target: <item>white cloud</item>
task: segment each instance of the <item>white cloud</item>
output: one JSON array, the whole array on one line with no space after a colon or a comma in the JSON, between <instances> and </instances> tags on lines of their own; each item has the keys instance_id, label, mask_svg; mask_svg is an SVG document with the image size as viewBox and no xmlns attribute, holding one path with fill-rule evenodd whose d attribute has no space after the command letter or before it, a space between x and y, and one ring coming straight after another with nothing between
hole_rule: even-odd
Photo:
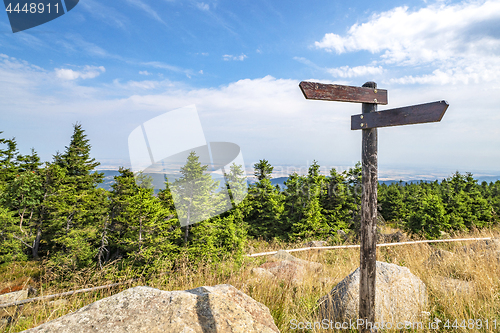
<instances>
[{"instance_id":1,"label":"white cloud","mask_svg":"<svg viewBox=\"0 0 500 333\"><path fill-rule=\"evenodd\" d=\"M380 66L376 67L372 66L357 66L355 67L343 66L336 68L327 68L327 72L331 74L335 77L345 78L349 78L362 76L369 75L375 75L383 73L384 69Z\"/></svg>"},{"instance_id":2,"label":"white cloud","mask_svg":"<svg viewBox=\"0 0 500 333\"><path fill-rule=\"evenodd\" d=\"M238 56L229 55L225 54L227 55L223 55L223 60L228 61L232 60L237 61L242 61L248 57L244 54L242 54Z\"/></svg>"},{"instance_id":3,"label":"white cloud","mask_svg":"<svg viewBox=\"0 0 500 333\"><path fill-rule=\"evenodd\" d=\"M382 66L354 66L356 67L345 66L334 68L322 68L308 59L301 57L294 57L293 59L299 62L316 70L326 71L330 74L335 77L342 78L350 78L370 75L370 76L383 74L384 70Z\"/></svg>"},{"instance_id":4,"label":"white cloud","mask_svg":"<svg viewBox=\"0 0 500 333\"><path fill-rule=\"evenodd\" d=\"M139 71L139 74L141 75L145 75L148 76L153 74L147 71Z\"/></svg>"},{"instance_id":5,"label":"white cloud","mask_svg":"<svg viewBox=\"0 0 500 333\"><path fill-rule=\"evenodd\" d=\"M44 160L50 160L55 152L63 149L71 134L71 123L81 121L91 140L93 157L99 160L126 160L128 156L127 137L135 127L156 116L177 108L196 103L208 142L223 141L234 142L240 146L248 166L265 157L275 166L287 164L304 165L316 158L322 166L353 165L361 157L361 132L350 130L350 116L361 112L359 104L306 100L300 91L297 80L274 78L270 76L254 79L245 79L213 88L194 88L182 83L165 80L155 80L97 83L93 87L78 80L66 81L57 78L53 72L7 56L0 55L0 105L9 112L0 113L0 122L5 130L3 137L19 137L19 148L24 154L33 144ZM441 123L379 129L379 162L381 173L392 165L407 169L430 168L445 168L445 175L457 170L474 172L480 168L498 171L500 132L494 124L500 121L500 115L497 111L500 86L496 84L445 85L437 89L399 85L386 87L390 92L390 105L382 109L446 99L450 106Z\"/></svg>"},{"instance_id":6,"label":"white cloud","mask_svg":"<svg viewBox=\"0 0 500 333\"><path fill-rule=\"evenodd\" d=\"M311 67L315 69L321 69L320 67L311 61L306 58L302 57L293 57L293 59L307 66Z\"/></svg>"},{"instance_id":7,"label":"white cloud","mask_svg":"<svg viewBox=\"0 0 500 333\"><path fill-rule=\"evenodd\" d=\"M69 50L73 52L84 52L89 55L93 57L100 57L104 58L115 59L121 61L127 62L127 60L118 54L114 54L110 53L96 44L87 41L83 39L81 35L75 34L65 34L66 41L59 41Z\"/></svg>"},{"instance_id":8,"label":"white cloud","mask_svg":"<svg viewBox=\"0 0 500 333\"><path fill-rule=\"evenodd\" d=\"M161 18L156 11L147 4L141 0L126 0L127 3L140 9L146 13L157 21L165 25L167 24L161 19Z\"/></svg>"},{"instance_id":9,"label":"white cloud","mask_svg":"<svg viewBox=\"0 0 500 333\"><path fill-rule=\"evenodd\" d=\"M112 7L103 5L100 1L90 0L79 2L79 7L84 9L92 16L100 20L106 24L123 29L125 29L131 24L128 18L116 10Z\"/></svg>"},{"instance_id":10,"label":"white cloud","mask_svg":"<svg viewBox=\"0 0 500 333\"><path fill-rule=\"evenodd\" d=\"M187 70L182 68L157 61L152 61L150 62L141 62L140 65L145 66L149 66L151 67L163 69L179 73L183 73L187 75L188 77L193 74L191 70Z\"/></svg>"},{"instance_id":11,"label":"white cloud","mask_svg":"<svg viewBox=\"0 0 500 333\"><path fill-rule=\"evenodd\" d=\"M117 79L116 78L113 82L112 88L117 88L120 90L126 90L136 92L143 90L153 90L164 89L168 87L172 87L174 85L168 80L159 81L153 80L135 81L131 80L124 83Z\"/></svg>"},{"instance_id":12,"label":"white cloud","mask_svg":"<svg viewBox=\"0 0 500 333\"><path fill-rule=\"evenodd\" d=\"M105 68L102 66L96 67L98 66L85 66L82 71L78 71L70 69L55 69L56 76L64 80L74 80L79 78L83 79L87 79L94 78L105 72Z\"/></svg>"},{"instance_id":13,"label":"white cloud","mask_svg":"<svg viewBox=\"0 0 500 333\"><path fill-rule=\"evenodd\" d=\"M500 63L499 59L491 59L490 66L486 68L486 64L482 62L476 63L471 63L467 66L457 66L453 68L443 69L436 69L431 74L419 75L409 75L399 78L393 78L389 80L390 83L409 84L436 84L440 85L455 84L475 84L483 82L489 82L498 81L500 70Z\"/></svg>"},{"instance_id":14,"label":"white cloud","mask_svg":"<svg viewBox=\"0 0 500 333\"><path fill-rule=\"evenodd\" d=\"M209 11L210 7L208 6L210 5L203 2L199 3L196 3L197 8L203 11Z\"/></svg>"},{"instance_id":15,"label":"white cloud","mask_svg":"<svg viewBox=\"0 0 500 333\"><path fill-rule=\"evenodd\" d=\"M489 81L500 76L500 36L498 32L500 28L500 1L471 1L450 5L439 2L411 12L408 7L398 7L389 11L373 15L368 22L351 26L344 36L328 32L320 41L314 42L317 48L340 54L349 52L366 51L380 55L380 63L402 66L430 66L435 68L433 73L420 76L409 76L398 81L402 83L424 83L441 84L450 82L465 83L484 80Z\"/></svg>"}]
</instances>

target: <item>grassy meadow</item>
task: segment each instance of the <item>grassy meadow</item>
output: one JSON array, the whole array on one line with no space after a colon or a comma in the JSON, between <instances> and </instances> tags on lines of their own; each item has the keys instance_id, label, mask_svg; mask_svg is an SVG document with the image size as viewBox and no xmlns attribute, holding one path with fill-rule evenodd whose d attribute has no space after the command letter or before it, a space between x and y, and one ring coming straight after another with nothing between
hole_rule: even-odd
<instances>
[{"instance_id":1,"label":"grassy meadow","mask_svg":"<svg viewBox=\"0 0 500 333\"><path fill-rule=\"evenodd\" d=\"M257 280L251 273L251 269L267 261L269 256L245 258L243 262L235 262L229 259L220 264L214 265L208 262L201 267L194 268L187 264L179 264L174 272L166 271L113 288L73 295L68 297L30 303L23 306L0 309L0 332L17 332L31 328L74 311L86 305L134 286L145 285L165 290L185 290L205 285L230 284L267 306L281 332L324 332L333 331L320 329L304 330L293 329L291 322L312 322L321 320L317 315L317 300L328 292L339 282L359 266L359 249L331 250L295 252L294 257L322 263L325 267L321 274L310 273L299 286L276 280ZM438 330L425 328L417 331L495 332L500 330L500 257L464 251L463 247L473 242L453 242L448 243L404 245L379 248L377 252L377 260L407 267L426 284L429 300L428 306L423 317L424 323L437 318L442 321ZM75 272L69 277L62 278L57 272L45 270L40 262L30 261L22 263L11 263L0 268L0 289L20 284L34 286L38 291L38 296L103 285L127 280L137 275L138 271L123 269L117 270L115 265L109 265L101 269L88 269ZM303 247L300 243L293 244L259 241L250 241L247 246L247 254ZM465 234L453 234L452 238L500 237L500 229L485 229ZM439 248L456 253L453 257L430 266L426 262L430 255ZM463 280L470 283L471 289L463 293L457 288L446 288L441 281L443 277ZM459 327L463 319L468 323L482 319L483 329ZM455 319L459 320L457 328L451 327ZM450 329L442 327L450 319ZM490 328L484 327L488 318ZM491 327L496 319L497 327ZM385 229L386 233L394 230ZM388 331L401 331L394 329Z\"/></svg>"}]
</instances>

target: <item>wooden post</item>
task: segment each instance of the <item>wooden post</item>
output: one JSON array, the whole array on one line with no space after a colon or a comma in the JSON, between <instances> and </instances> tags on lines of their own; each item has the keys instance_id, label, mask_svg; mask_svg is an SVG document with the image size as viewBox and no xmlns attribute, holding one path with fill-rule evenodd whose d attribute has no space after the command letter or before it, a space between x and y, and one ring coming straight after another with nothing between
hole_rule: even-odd
<instances>
[{"instance_id":1,"label":"wooden post","mask_svg":"<svg viewBox=\"0 0 500 333\"><path fill-rule=\"evenodd\" d=\"M363 319L365 324L360 332L369 332L366 323L369 323L368 328L375 323L375 288L376 266L376 235L377 213L377 187L378 183L377 166L377 128L371 128L367 129L362 129L362 196L361 200L360 259L359 319ZM371 103L362 103L362 115L377 111L377 104ZM363 87L375 89L377 87L375 82L366 82Z\"/></svg>"},{"instance_id":2,"label":"wooden post","mask_svg":"<svg viewBox=\"0 0 500 333\"><path fill-rule=\"evenodd\" d=\"M387 90L377 89L376 82L366 82L362 87L358 87L302 81L299 85L306 99L362 103L362 114L351 116L351 130L362 130L362 196L361 205L360 256L359 318L364 324L360 331L363 332L376 331L373 327L375 320L376 253L377 195L378 178L377 173L377 128L382 127L424 123L440 122L449 105L446 101L441 101L404 107L377 112L377 104L388 104Z\"/></svg>"}]
</instances>

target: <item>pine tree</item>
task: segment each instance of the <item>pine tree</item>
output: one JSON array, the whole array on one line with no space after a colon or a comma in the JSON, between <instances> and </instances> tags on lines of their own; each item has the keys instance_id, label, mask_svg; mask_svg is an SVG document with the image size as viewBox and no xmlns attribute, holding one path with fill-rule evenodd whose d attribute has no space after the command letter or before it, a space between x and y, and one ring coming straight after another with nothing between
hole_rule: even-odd
<instances>
[{"instance_id":1,"label":"pine tree","mask_svg":"<svg viewBox=\"0 0 500 333\"><path fill-rule=\"evenodd\" d=\"M2 195L2 200L7 208L14 213L16 223L19 228L10 228L9 232L11 236L21 243L19 246L25 247L25 250L32 249L34 239L33 228L36 223L36 218L37 209L41 202L42 196L42 179L38 172L32 171L24 171L17 175L12 181L8 183Z\"/></svg>"},{"instance_id":2,"label":"pine tree","mask_svg":"<svg viewBox=\"0 0 500 333\"><path fill-rule=\"evenodd\" d=\"M409 221L408 225L411 231L415 233L419 233L424 235L428 238L438 238L440 235L440 231L448 230L451 227L449 223L450 217L446 213L444 206L441 200L437 195L430 193L424 193L418 206L413 210L411 212L408 219Z\"/></svg>"},{"instance_id":3,"label":"pine tree","mask_svg":"<svg viewBox=\"0 0 500 333\"><path fill-rule=\"evenodd\" d=\"M229 173L225 173L224 175L226 182L226 186L233 205L234 207L242 202L248 193L248 189L247 180L244 176L243 166L233 163L230 167Z\"/></svg>"},{"instance_id":4,"label":"pine tree","mask_svg":"<svg viewBox=\"0 0 500 333\"><path fill-rule=\"evenodd\" d=\"M47 203L50 220L50 225L47 226L48 234L51 238L49 242L53 252L59 253L53 260L54 265L66 264L70 267L81 267L90 265L97 255L101 239L100 230L106 215L108 201L106 190L96 188L105 175L93 171L100 163L89 157L91 146L80 124L75 124L70 143L63 154L57 153L54 157L54 165L64 170L64 178L62 179L55 195L51 196Z\"/></svg>"},{"instance_id":5,"label":"pine tree","mask_svg":"<svg viewBox=\"0 0 500 333\"><path fill-rule=\"evenodd\" d=\"M291 174L284 183L285 187L286 187L283 192L284 200L284 211L282 215L283 233L287 235L287 237L291 237L292 227L295 224L302 218L302 210L305 204L304 200L306 197L304 192L305 188L305 177L300 176L296 173Z\"/></svg>"},{"instance_id":6,"label":"pine tree","mask_svg":"<svg viewBox=\"0 0 500 333\"><path fill-rule=\"evenodd\" d=\"M50 209L52 198L57 195L58 190L65 177L64 170L56 165L47 163L45 167L39 170L41 179L41 186L40 203L37 209L36 219L34 219L33 228L35 235L32 250L32 256L34 259L38 259L42 240L42 236L45 236L45 244L49 244L52 236L47 230L51 224Z\"/></svg>"},{"instance_id":7,"label":"pine tree","mask_svg":"<svg viewBox=\"0 0 500 333\"><path fill-rule=\"evenodd\" d=\"M286 238L284 227L282 220L282 216L284 209L283 197L278 189L272 185L269 179L271 173L273 169L266 160L262 160L254 165L254 173L259 180L258 182L250 186L249 191L249 202L251 209L249 214L246 218L249 228L249 235L256 237L261 237L265 239L280 238Z\"/></svg>"},{"instance_id":8,"label":"pine tree","mask_svg":"<svg viewBox=\"0 0 500 333\"><path fill-rule=\"evenodd\" d=\"M4 161L6 180L0 199L8 212L14 215L13 220L17 225L17 228L11 228L8 232L8 223L3 225L6 229L2 232L6 234L10 234L11 242L18 242L18 248L22 248L25 253L29 253L29 249L33 250L35 236L32 230L36 230L38 206L40 205L42 197L42 177L39 170L40 160L33 148L31 154L24 156L17 153L16 143L14 139L8 141L9 148Z\"/></svg>"},{"instance_id":9,"label":"pine tree","mask_svg":"<svg viewBox=\"0 0 500 333\"><path fill-rule=\"evenodd\" d=\"M171 210L176 217L177 215L175 211L175 205L171 190L170 188L171 186L166 176L165 177L165 188L160 190L158 194L158 197L166 209Z\"/></svg>"},{"instance_id":10,"label":"pine tree","mask_svg":"<svg viewBox=\"0 0 500 333\"><path fill-rule=\"evenodd\" d=\"M258 163L254 164L254 170L255 170L254 174L258 181L260 181L264 179L270 179L272 172L274 168L270 165L268 161L264 159L265 160L260 160Z\"/></svg>"},{"instance_id":11,"label":"pine tree","mask_svg":"<svg viewBox=\"0 0 500 333\"><path fill-rule=\"evenodd\" d=\"M13 261L24 261L28 259L25 249L28 244L24 244L22 239L19 239L19 226L16 219L13 216L11 211L6 207L0 204L0 264Z\"/></svg>"},{"instance_id":12,"label":"pine tree","mask_svg":"<svg viewBox=\"0 0 500 333\"><path fill-rule=\"evenodd\" d=\"M292 237L295 239L320 238L324 237L330 231L327 223L322 213L322 210L320 204L320 197L326 181L325 177L319 174L319 166L315 160L309 168L307 177L305 177L303 190L301 194L305 197L302 198L303 203L301 206L297 207L299 211L299 218L292 226Z\"/></svg>"},{"instance_id":13,"label":"pine tree","mask_svg":"<svg viewBox=\"0 0 500 333\"><path fill-rule=\"evenodd\" d=\"M16 159L18 154L17 145L15 138L9 139L0 138L0 183L6 183L12 181L18 172L18 163ZM3 144L7 146L3 150L2 148Z\"/></svg>"},{"instance_id":14,"label":"pine tree","mask_svg":"<svg viewBox=\"0 0 500 333\"><path fill-rule=\"evenodd\" d=\"M193 150L188 156L186 164L180 169L181 177L173 182L170 188L173 196L178 217L185 229L184 240L184 244L187 245L189 237L189 230L191 225L198 222L203 221L213 216L219 211L224 211L228 209L221 209L224 203L221 199L221 194L216 192L219 186L219 182L212 179L211 175L206 173L208 166L202 165L197 154Z\"/></svg>"},{"instance_id":15,"label":"pine tree","mask_svg":"<svg viewBox=\"0 0 500 333\"><path fill-rule=\"evenodd\" d=\"M337 172L335 168L332 168L326 184L326 188L322 191L321 204L325 219L331 231L343 230L344 231L348 229L352 218L352 211L355 209L353 204L350 199L348 192L348 187L346 184L345 174Z\"/></svg>"},{"instance_id":16,"label":"pine tree","mask_svg":"<svg viewBox=\"0 0 500 333\"><path fill-rule=\"evenodd\" d=\"M441 187L442 197L445 204L446 211L450 218L450 225L452 229L459 230L470 228L474 226L479 227L483 227L493 222L492 207L482 195L481 190L477 182L470 173L462 176L458 171L453 175L442 182Z\"/></svg>"},{"instance_id":17,"label":"pine tree","mask_svg":"<svg viewBox=\"0 0 500 333\"><path fill-rule=\"evenodd\" d=\"M31 148L31 154L29 155L18 155L17 157L18 167L19 172L30 171L38 171L38 170L42 164L38 155L34 149L35 148Z\"/></svg>"},{"instance_id":18,"label":"pine tree","mask_svg":"<svg viewBox=\"0 0 500 333\"><path fill-rule=\"evenodd\" d=\"M362 179L362 171L361 164L359 161L353 168L349 168L349 170L343 172L347 194L347 203L350 209L349 210L351 215L349 228L358 234L361 226L361 209Z\"/></svg>"},{"instance_id":19,"label":"pine tree","mask_svg":"<svg viewBox=\"0 0 500 333\"><path fill-rule=\"evenodd\" d=\"M159 193L158 197L154 196L151 177L141 173L135 174L129 169L119 168L120 175L114 177L115 182L112 186L112 190L109 197L110 201L109 221L103 225L103 229L101 233L101 243L98 254L98 265L121 257L133 260L137 264L145 264L149 265L163 258L173 259L177 255L180 236L180 230L175 213L172 208L173 203L167 202L168 193L164 190Z\"/></svg>"},{"instance_id":20,"label":"pine tree","mask_svg":"<svg viewBox=\"0 0 500 333\"><path fill-rule=\"evenodd\" d=\"M125 235L125 241L129 244L128 255L139 262L147 263L153 261L159 256L167 257L169 254L171 259L173 254L178 253L175 238L181 234L179 232L171 234L171 231L175 231L178 221L173 215L171 211L167 211L162 205L160 200L153 195L153 189L139 187L137 193L129 198L130 205L126 208L131 220L128 225L128 231Z\"/></svg>"},{"instance_id":21,"label":"pine tree","mask_svg":"<svg viewBox=\"0 0 500 333\"><path fill-rule=\"evenodd\" d=\"M225 174L226 185L232 204L233 208L226 212L215 218L215 225L219 226L216 237L217 241L216 243L218 248L223 250L224 253L230 253L234 258L238 258L242 256L248 233L248 225L245 221L245 217L249 215L251 208L248 193L248 182L245 176L243 166L234 163L230 166L229 173Z\"/></svg>"},{"instance_id":22,"label":"pine tree","mask_svg":"<svg viewBox=\"0 0 500 333\"><path fill-rule=\"evenodd\" d=\"M399 221L405 219L405 209L403 200L403 196L400 189L398 183L389 185L382 195L379 195L380 201L381 213L386 221Z\"/></svg>"},{"instance_id":23,"label":"pine tree","mask_svg":"<svg viewBox=\"0 0 500 333\"><path fill-rule=\"evenodd\" d=\"M490 192L489 203L491 204L492 208L492 213L497 223L499 222L500 218L500 182L498 179L495 183L491 182L489 185L489 194Z\"/></svg>"},{"instance_id":24,"label":"pine tree","mask_svg":"<svg viewBox=\"0 0 500 333\"><path fill-rule=\"evenodd\" d=\"M76 185L76 189L77 191L94 189L98 184L102 182L105 174L92 171L101 164L93 158L90 158L90 154L91 146L80 124L74 124L74 132L71 138L70 146L66 146L66 150L63 154L57 153L54 157L54 163L66 170L66 174L68 177L67 182Z\"/></svg>"},{"instance_id":25,"label":"pine tree","mask_svg":"<svg viewBox=\"0 0 500 333\"><path fill-rule=\"evenodd\" d=\"M130 204L130 199L138 193L138 187L133 172L129 169L119 167L119 175L114 177L114 183L111 185L112 189L109 195L110 202L109 209L109 221L103 225L103 229L101 233L101 242L98 254L98 263L105 263L124 256L128 253L128 246L125 240L125 235L128 231L130 221L133 219L128 208Z\"/></svg>"}]
</instances>

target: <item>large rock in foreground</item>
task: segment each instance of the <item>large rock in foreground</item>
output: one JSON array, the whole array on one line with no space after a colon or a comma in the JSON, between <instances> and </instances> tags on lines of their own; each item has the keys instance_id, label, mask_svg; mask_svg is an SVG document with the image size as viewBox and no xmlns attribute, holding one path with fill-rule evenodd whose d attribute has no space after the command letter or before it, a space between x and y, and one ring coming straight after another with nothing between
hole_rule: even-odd
<instances>
[{"instance_id":1,"label":"large rock in foreground","mask_svg":"<svg viewBox=\"0 0 500 333\"><path fill-rule=\"evenodd\" d=\"M384 322L391 322L394 324L398 322L411 321L417 321L427 302L426 286L419 278L412 274L408 268L388 263L376 261L376 270L375 322ZM334 287L330 293L319 299L320 311L321 318L327 318L332 320L341 319L357 319L359 310L359 292L360 270L359 268L352 273Z\"/></svg>"},{"instance_id":2,"label":"large rock in foreground","mask_svg":"<svg viewBox=\"0 0 500 333\"><path fill-rule=\"evenodd\" d=\"M212 287L206 286L184 291L164 291L154 288L141 286L129 289L110 297L99 300L74 312L27 331L31 333L38 332L70 333L93 332L108 332L119 333L124 332L179 333L252 332L279 332L271 316L268 308L230 285L219 285Z\"/></svg>"}]
</instances>

